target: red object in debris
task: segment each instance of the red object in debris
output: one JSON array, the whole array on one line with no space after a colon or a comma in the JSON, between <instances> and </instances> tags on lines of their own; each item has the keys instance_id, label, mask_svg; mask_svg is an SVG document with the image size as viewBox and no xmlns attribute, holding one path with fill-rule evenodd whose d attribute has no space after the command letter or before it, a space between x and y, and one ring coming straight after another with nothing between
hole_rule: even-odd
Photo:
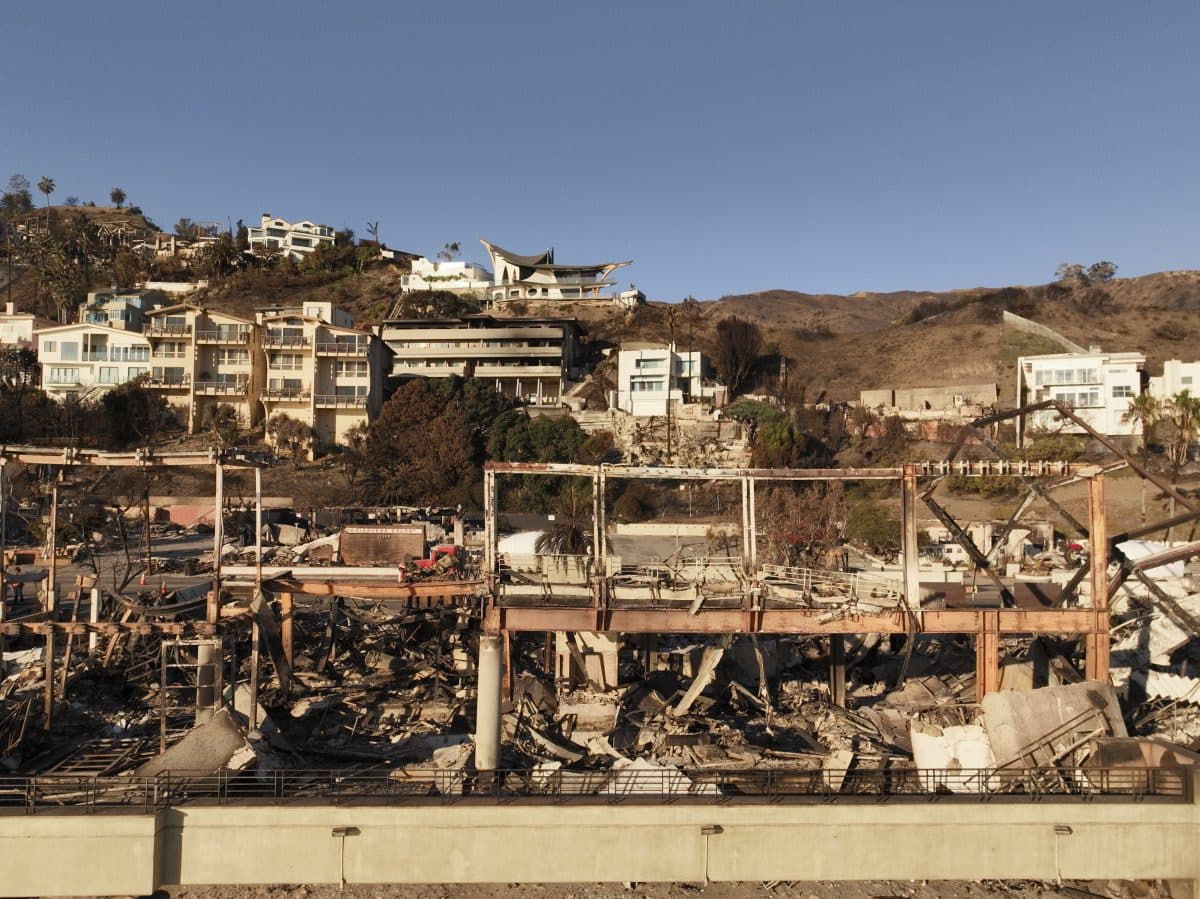
<instances>
[{"instance_id":1,"label":"red object in debris","mask_svg":"<svg viewBox=\"0 0 1200 899\"><path fill-rule=\"evenodd\" d=\"M432 548L429 558L415 559L412 564L422 571L432 571L442 558L448 556L452 558L454 563L451 567L455 568L459 567L460 555L459 557L460 547L449 544L442 544Z\"/></svg>"},{"instance_id":2,"label":"red object in debris","mask_svg":"<svg viewBox=\"0 0 1200 899\"><path fill-rule=\"evenodd\" d=\"M1075 551L1075 552L1083 550L1084 547L1080 544L1075 542L1067 543L1067 550L1070 551Z\"/></svg>"}]
</instances>

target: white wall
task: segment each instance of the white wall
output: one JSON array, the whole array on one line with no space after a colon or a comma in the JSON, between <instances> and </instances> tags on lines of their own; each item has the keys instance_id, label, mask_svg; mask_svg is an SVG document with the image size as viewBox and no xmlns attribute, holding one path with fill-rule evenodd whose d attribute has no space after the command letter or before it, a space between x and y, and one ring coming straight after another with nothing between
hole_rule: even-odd
<instances>
[{"instance_id":1,"label":"white wall","mask_svg":"<svg viewBox=\"0 0 1200 899\"><path fill-rule=\"evenodd\" d=\"M1184 390L1188 390L1194 396L1200 394L1200 361L1186 363L1179 360L1166 360L1164 364L1164 372L1162 376L1150 378L1149 392L1158 399L1169 399Z\"/></svg>"}]
</instances>

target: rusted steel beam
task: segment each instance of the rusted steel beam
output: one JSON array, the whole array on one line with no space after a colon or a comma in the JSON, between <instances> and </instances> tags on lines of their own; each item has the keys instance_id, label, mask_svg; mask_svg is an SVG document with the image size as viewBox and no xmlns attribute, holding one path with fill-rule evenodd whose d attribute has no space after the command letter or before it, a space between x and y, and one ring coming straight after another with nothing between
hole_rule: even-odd
<instances>
[{"instance_id":1,"label":"rusted steel beam","mask_svg":"<svg viewBox=\"0 0 1200 899\"><path fill-rule=\"evenodd\" d=\"M1171 548L1140 558L1135 561L1126 563L1129 568L1134 571L1145 571L1163 565L1186 560L1200 554L1200 541L1194 541L1180 546Z\"/></svg>"},{"instance_id":2,"label":"rusted steel beam","mask_svg":"<svg viewBox=\"0 0 1200 899\"><path fill-rule=\"evenodd\" d=\"M23 620L0 622L0 632L7 636L35 635L45 637L48 633L84 635L90 633L111 635L120 633L146 635L154 634L211 636L218 630L215 625L199 621L180 622L176 621L160 622L56 622Z\"/></svg>"},{"instance_id":3,"label":"rusted steel beam","mask_svg":"<svg viewBox=\"0 0 1200 899\"><path fill-rule=\"evenodd\" d=\"M670 466L592 465L568 463L487 462L485 472L515 475L593 476L600 470L607 477L633 479L680 480L738 480L742 479L804 481L823 480L900 480L904 470L899 467L857 468L773 468L707 468ZM1095 467L1059 461L999 460L956 461L946 460L914 463L919 477L938 477L948 475L960 475L980 477L1063 477Z\"/></svg>"},{"instance_id":4,"label":"rusted steel beam","mask_svg":"<svg viewBox=\"0 0 1200 899\"><path fill-rule=\"evenodd\" d=\"M206 467L221 463L230 467L253 468L266 464L266 460L259 454L232 448L221 450L166 452L143 448L130 452L110 452L74 447L52 447L21 445L0 445L0 459L38 465L125 467Z\"/></svg>"},{"instance_id":5,"label":"rusted steel beam","mask_svg":"<svg viewBox=\"0 0 1200 899\"><path fill-rule=\"evenodd\" d=\"M654 610L605 609L598 628L595 608L495 607L486 611L482 624L485 633L508 631L602 630L626 633L733 633L814 634L907 633L911 628L906 612L832 617L829 611L816 609L757 610L750 616L742 609L703 610L693 614L687 609ZM919 633L976 634L983 628L984 614L994 614L996 634L1076 634L1093 630L1095 615L1091 609L1050 610L1024 610L1020 609L966 610L926 610L914 613Z\"/></svg>"},{"instance_id":6,"label":"rusted steel beam","mask_svg":"<svg viewBox=\"0 0 1200 899\"><path fill-rule=\"evenodd\" d=\"M1145 525L1116 534L1109 539L1110 547L1114 547L1119 543L1140 538L1184 524L1200 518L1200 510L1192 510L1161 521Z\"/></svg>"},{"instance_id":7,"label":"rusted steel beam","mask_svg":"<svg viewBox=\"0 0 1200 899\"><path fill-rule=\"evenodd\" d=\"M264 589L273 593L288 593L315 596L352 596L383 599L439 601L464 599L477 597L483 586L483 580L402 583L373 580L352 581L339 579L293 578L274 578L264 582Z\"/></svg>"}]
</instances>

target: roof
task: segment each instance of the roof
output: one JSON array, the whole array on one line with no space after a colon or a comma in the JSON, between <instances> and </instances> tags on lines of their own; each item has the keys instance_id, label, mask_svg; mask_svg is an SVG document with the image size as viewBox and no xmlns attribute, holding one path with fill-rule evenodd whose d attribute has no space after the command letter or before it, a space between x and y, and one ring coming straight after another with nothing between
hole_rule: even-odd
<instances>
[{"instance_id":1,"label":"roof","mask_svg":"<svg viewBox=\"0 0 1200 899\"><path fill-rule=\"evenodd\" d=\"M630 265L632 260L616 262L609 262L587 265L566 265L554 263L554 251L550 249L539 255L521 255L512 253L482 239L481 242L493 257L498 257L520 267L538 270L569 271L573 272L596 271L604 271L609 272L617 268Z\"/></svg>"},{"instance_id":2,"label":"roof","mask_svg":"<svg viewBox=\"0 0 1200 899\"><path fill-rule=\"evenodd\" d=\"M118 336L147 340L146 336L139 331L119 329L105 325L94 323L77 322L44 329L37 329L36 334L40 336L70 330L84 330L109 332Z\"/></svg>"}]
</instances>

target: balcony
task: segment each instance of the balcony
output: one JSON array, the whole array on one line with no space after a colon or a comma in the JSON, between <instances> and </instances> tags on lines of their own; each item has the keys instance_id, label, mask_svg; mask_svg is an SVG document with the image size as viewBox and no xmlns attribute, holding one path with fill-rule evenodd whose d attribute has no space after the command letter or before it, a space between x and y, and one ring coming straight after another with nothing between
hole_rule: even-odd
<instances>
[{"instance_id":1,"label":"balcony","mask_svg":"<svg viewBox=\"0 0 1200 899\"><path fill-rule=\"evenodd\" d=\"M316 347L316 355L337 356L367 356L369 347L369 343L365 341L361 343L335 342L317 342Z\"/></svg>"},{"instance_id":2,"label":"balcony","mask_svg":"<svg viewBox=\"0 0 1200 899\"><path fill-rule=\"evenodd\" d=\"M308 402L312 397L311 389L306 387L298 388L268 388L263 389L261 396L264 401L285 402Z\"/></svg>"},{"instance_id":3,"label":"balcony","mask_svg":"<svg viewBox=\"0 0 1200 899\"><path fill-rule=\"evenodd\" d=\"M315 405L319 408L337 408L366 409L368 396L346 396L340 395L318 394L315 398Z\"/></svg>"},{"instance_id":4,"label":"balcony","mask_svg":"<svg viewBox=\"0 0 1200 899\"><path fill-rule=\"evenodd\" d=\"M199 395L244 396L248 388L248 382L233 382L209 380L198 380L195 385L195 393Z\"/></svg>"},{"instance_id":5,"label":"balcony","mask_svg":"<svg viewBox=\"0 0 1200 899\"><path fill-rule=\"evenodd\" d=\"M187 375L173 376L155 378L150 376L144 383L145 387L152 389L175 390L189 389L191 382L191 378Z\"/></svg>"},{"instance_id":6,"label":"balcony","mask_svg":"<svg viewBox=\"0 0 1200 899\"><path fill-rule=\"evenodd\" d=\"M302 348L310 346L313 343L310 337L302 335L297 336L293 335L273 335L269 333L263 336L263 346L270 348Z\"/></svg>"},{"instance_id":7,"label":"balcony","mask_svg":"<svg viewBox=\"0 0 1200 899\"><path fill-rule=\"evenodd\" d=\"M190 335L192 331L192 326L187 324L171 324L159 322L151 322L146 325L144 332L147 337L177 337Z\"/></svg>"},{"instance_id":8,"label":"balcony","mask_svg":"<svg viewBox=\"0 0 1200 899\"><path fill-rule=\"evenodd\" d=\"M237 331L205 330L196 332L196 342L206 344L243 345L249 343L249 330Z\"/></svg>"}]
</instances>

